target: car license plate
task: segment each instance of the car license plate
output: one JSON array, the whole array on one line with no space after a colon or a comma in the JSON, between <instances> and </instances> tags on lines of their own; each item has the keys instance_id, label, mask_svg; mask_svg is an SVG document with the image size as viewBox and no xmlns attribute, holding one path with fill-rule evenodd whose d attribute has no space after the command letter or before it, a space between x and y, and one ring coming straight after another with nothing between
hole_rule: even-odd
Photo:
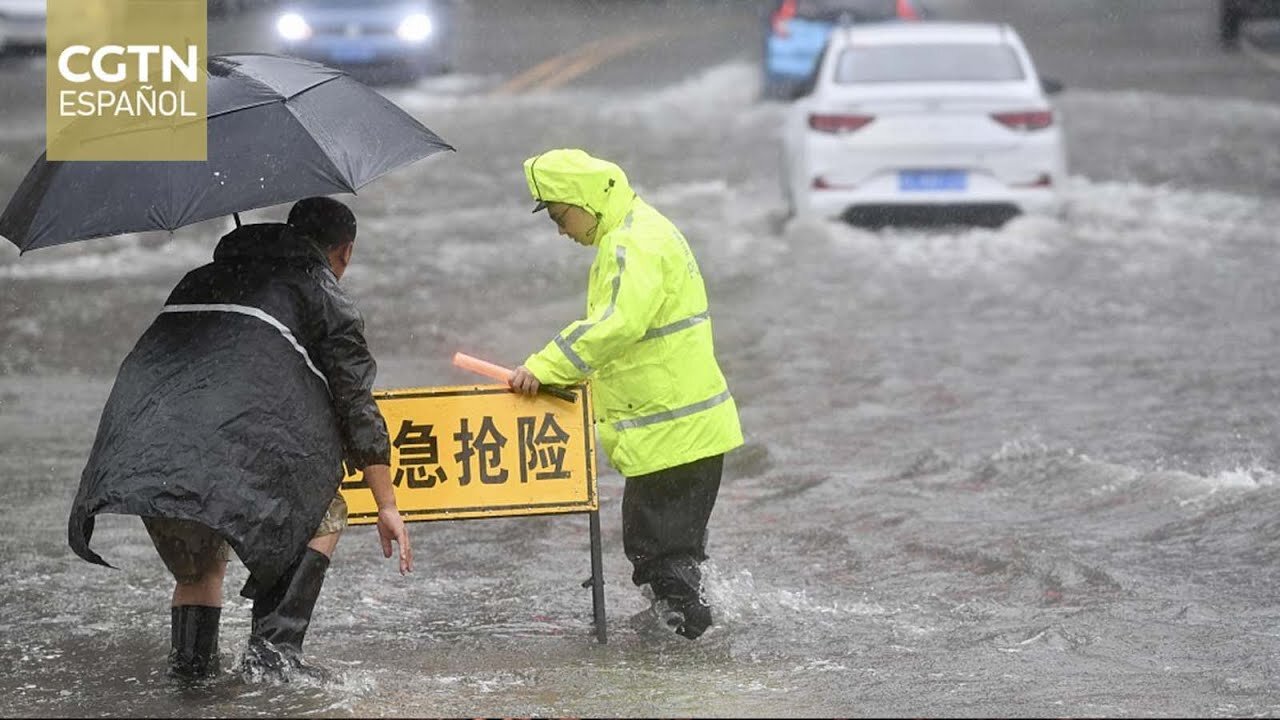
<instances>
[{"instance_id":1,"label":"car license plate","mask_svg":"<svg viewBox=\"0 0 1280 720\"><path fill-rule=\"evenodd\" d=\"M899 190L906 192L952 191L961 191L967 188L967 172L963 170L912 170L899 172Z\"/></svg>"},{"instance_id":2,"label":"car license plate","mask_svg":"<svg viewBox=\"0 0 1280 720\"><path fill-rule=\"evenodd\" d=\"M337 62L366 62L372 60L374 56L374 52L372 49L363 47L339 47L331 50L330 55L333 60Z\"/></svg>"}]
</instances>

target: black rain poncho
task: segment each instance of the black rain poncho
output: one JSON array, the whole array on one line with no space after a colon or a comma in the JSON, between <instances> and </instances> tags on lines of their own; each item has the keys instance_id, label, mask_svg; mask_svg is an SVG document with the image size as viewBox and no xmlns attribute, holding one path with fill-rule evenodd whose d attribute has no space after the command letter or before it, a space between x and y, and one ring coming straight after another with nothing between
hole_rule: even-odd
<instances>
[{"instance_id":1,"label":"black rain poncho","mask_svg":"<svg viewBox=\"0 0 1280 720\"><path fill-rule=\"evenodd\" d=\"M108 566L89 546L96 514L105 512L195 520L223 534L251 574L248 587L270 587L304 550L341 483L343 456L355 469L390 461L386 425L371 395L376 369L363 337L363 320L342 290L319 249L284 223L242 226L221 239L212 262L187 274L172 292L162 312L124 360L104 412L69 520L69 544L82 559Z\"/></svg>"}]
</instances>

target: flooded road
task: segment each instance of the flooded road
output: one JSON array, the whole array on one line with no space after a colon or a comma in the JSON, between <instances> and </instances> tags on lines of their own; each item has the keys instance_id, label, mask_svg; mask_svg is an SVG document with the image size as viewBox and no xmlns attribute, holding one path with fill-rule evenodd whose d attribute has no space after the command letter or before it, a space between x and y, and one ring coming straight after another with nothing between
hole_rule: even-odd
<instances>
[{"instance_id":1,"label":"flooded road","mask_svg":"<svg viewBox=\"0 0 1280 720\"><path fill-rule=\"evenodd\" d=\"M693 245L708 285L721 364L740 408L748 445L730 454L710 529L708 587L718 624L695 644L632 621L649 603L631 586L621 543L622 478L602 463L600 486L610 643L594 643L586 516L412 524L417 571L403 579L381 557L372 528L351 528L339 548L307 640L308 655L338 674L333 683L251 684L228 672L206 688L182 689L165 678L170 580L136 517L102 516L94 544L119 570L86 565L65 547L66 518L115 370L183 272L206 261L228 222L210 222L166 236L123 236L27 254L0 247L0 522L0 684L5 716L1163 716L1267 716L1279 713L1280 449L1280 290L1276 289L1280 115L1276 78L1238 56L1213 56L1209 12L1192 0L1160 3L1161 40L1143 35L1118 76L1116 21L1095 2L935 2L960 17L1011 15L1046 71L1069 81L1057 102L1071 153L1064 217L1017 219L1002 228L867 229L786 219L776 173L782 105L758 102L757 16L730 1L684 10L711 33L705 63L687 63L674 43L649 73L619 59L556 89L495 94L519 63L383 91L458 148L387 176L350 201L362 223L355 263L343 281L364 312L384 388L474 382L448 362L456 350L514 365L581 311L590 256L530 212L520 161L545 148L578 145L622 164L640 195L675 220ZM6 119L0 175L6 197L39 150L39 128ZM221 640L226 665L245 648L250 606L234 593L246 571L232 562ZM1203 74L1168 70L1164 42L1193 46L1205 38ZM1073 36L1022 25L1036 16L1071 25ZM1069 38L1095 38L1093 51L1071 56ZM252 212L246 221L282 218L281 208Z\"/></svg>"}]
</instances>

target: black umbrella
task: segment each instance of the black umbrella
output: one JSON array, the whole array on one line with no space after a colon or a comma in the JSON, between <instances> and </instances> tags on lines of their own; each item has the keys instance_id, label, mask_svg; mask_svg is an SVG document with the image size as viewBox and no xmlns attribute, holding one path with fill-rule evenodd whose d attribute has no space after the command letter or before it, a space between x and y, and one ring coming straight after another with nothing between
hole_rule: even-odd
<instances>
[{"instance_id":1,"label":"black umbrella","mask_svg":"<svg viewBox=\"0 0 1280 720\"><path fill-rule=\"evenodd\" d=\"M171 230L203 220L319 195L352 192L390 171L452 146L381 95L337 69L304 60L267 54L237 54L208 58L208 160L158 162L48 161L42 153L0 216L0 233L23 251L75 241L139 231Z\"/></svg>"}]
</instances>

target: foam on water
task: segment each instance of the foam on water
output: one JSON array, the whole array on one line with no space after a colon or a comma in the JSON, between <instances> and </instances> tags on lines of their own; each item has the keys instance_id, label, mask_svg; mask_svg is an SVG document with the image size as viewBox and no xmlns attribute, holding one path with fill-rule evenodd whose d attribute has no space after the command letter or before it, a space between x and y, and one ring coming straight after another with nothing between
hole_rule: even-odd
<instances>
[{"instance_id":1,"label":"foam on water","mask_svg":"<svg viewBox=\"0 0 1280 720\"><path fill-rule=\"evenodd\" d=\"M1079 247L1083 243L1115 259L1121 271L1131 275L1147 275L1154 266L1159 269L1169 256L1205 259L1224 243L1262 242L1280 244L1266 229L1280 219L1280 211L1260 198L1216 192L1193 191L1120 182L1099 182L1075 175L1065 186L1064 199L1069 209L1065 219L1034 215L1016 218L1000 229L971 228L927 231L895 229L872 231L832 222L793 220L786 227L785 236L796 244L823 237L834 251L857 254L862 260L883 266L919 269L941 278L996 274L1033 265L1054 254Z\"/></svg>"},{"instance_id":2,"label":"foam on water","mask_svg":"<svg viewBox=\"0 0 1280 720\"><path fill-rule=\"evenodd\" d=\"M728 624L751 624L783 621L790 617L801 617L810 620L821 617L836 623L842 618L892 615L894 611L874 602L862 601L821 600L811 597L808 589L777 588L759 589L753 574L749 569L739 569L728 575L719 568L722 564L735 565L743 561L712 561L704 564L704 591L721 622Z\"/></svg>"},{"instance_id":3,"label":"foam on water","mask_svg":"<svg viewBox=\"0 0 1280 720\"><path fill-rule=\"evenodd\" d=\"M625 124L641 124L656 132L678 136L684 133L711 135L724 133L726 129L750 127L758 118L780 118L777 106L758 103L759 67L749 62L732 62L710 68L669 87L622 96L612 94L601 99L601 114L607 121Z\"/></svg>"},{"instance_id":4,"label":"foam on water","mask_svg":"<svg viewBox=\"0 0 1280 720\"><path fill-rule=\"evenodd\" d=\"M1254 466L1249 468L1239 467L1221 472L1205 479L1208 484L1217 488L1244 490L1255 490L1274 487L1280 478L1275 472L1260 466Z\"/></svg>"},{"instance_id":5,"label":"foam on water","mask_svg":"<svg viewBox=\"0 0 1280 720\"><path fill-rule=\"evenodd\" d=\"M1109 92L1070 90L1058 99L1074 172L1094 177L1158 186L1168 184L1180 187L1224 187L1258 197L1272 196L1280 184L1273 169L1280 165L1280 147L1273 139L1280 135L1280 104L1228 98L1201 98L1140 91Z\"/></svg>"}]
</instances>

